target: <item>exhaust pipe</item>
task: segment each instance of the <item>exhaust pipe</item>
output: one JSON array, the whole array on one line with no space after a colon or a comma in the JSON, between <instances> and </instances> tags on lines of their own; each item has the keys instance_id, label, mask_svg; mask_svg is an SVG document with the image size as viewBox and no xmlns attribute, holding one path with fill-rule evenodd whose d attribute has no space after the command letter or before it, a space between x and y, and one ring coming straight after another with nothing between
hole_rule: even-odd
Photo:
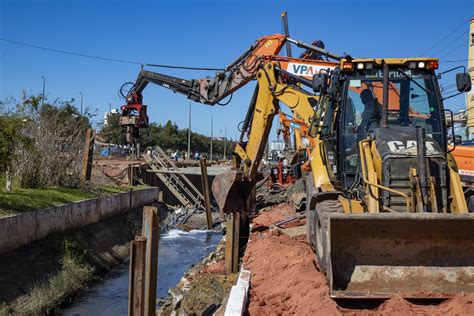
<instances>
[{"instance_id":1,"label":"exhaust pipe","mask_svg":"<svg viewBox=\"0 0 474 316\"><path fill-rule=\"evenodd\" d=\"M417 163L417 169L420 186L422 204L422 208L423 212L428 212L430 203L429 202L429 174L427 155L426 142L426 135L424 127L416 126L417 146L417 154L418 158Z\"/></svg>"}]
</instances>

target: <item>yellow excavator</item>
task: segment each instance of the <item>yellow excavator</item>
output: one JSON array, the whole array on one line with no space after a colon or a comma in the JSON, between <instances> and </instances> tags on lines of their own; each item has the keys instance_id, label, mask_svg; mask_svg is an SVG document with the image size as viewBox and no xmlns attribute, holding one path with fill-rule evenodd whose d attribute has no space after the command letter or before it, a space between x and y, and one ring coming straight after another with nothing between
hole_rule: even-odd
<instances>
[{"instance_id":1,"label":"yellow excavator","mask_svg":"<svg viewBox=\"0 0 474 316\"><path fill-rule=\"evenodd\" d=\"M315 250L321 270L326 271L333 298L382 298L398 295L405 297L447 297L460 292L474 292L474 216L468 212L455 162L449 152L444 110L435 72L439 60L427 58L354 59L348 56L342 58L309 44L281 35L262 38L243 55L215 77L188 81L143 70L127 97L128 106L141 105L141 92L149 81L187 95L190 99L207 104L215 104L251 80L256 79L257 85L243 124L242 135L234 150L234 167L230 173L217 175L211 187L222 213L238 213L244 221L254 205L256 180L259 166L274 116L279 112L281 103L290 108L310 125L310 134L316 141L310 157L311 172L306 182L307 234L309 243ZM300 60L275 56L285 41L340 61L334 62ZM470 77L460 73L457 77L459 90L464 92L470 90ZM261 50L275 45L279 46L271 53Z\"/></svg>"}]
</instances>

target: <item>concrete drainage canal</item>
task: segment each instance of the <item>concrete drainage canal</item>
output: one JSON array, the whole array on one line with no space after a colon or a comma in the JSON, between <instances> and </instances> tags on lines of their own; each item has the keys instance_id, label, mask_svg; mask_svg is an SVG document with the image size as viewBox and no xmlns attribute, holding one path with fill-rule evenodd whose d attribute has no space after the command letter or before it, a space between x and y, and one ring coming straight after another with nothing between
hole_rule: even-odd
<instances>
[{"instance_id":1,"label":"concrete drainage canal","mask_svg":"<svg viewBox=\"0 0 474 316\"><path fill-rule=\"evenodd\" d=\"M187 270L211 253L222 238L222 233L214 231L194 230L187 232L176 229L172 229L161 236L159 243L158 268L158 280L157 299L164 298L168 295L168 290L177 284ZM129 266L128 261L107 275L103 282L92 287L89 291L66 308L58 312L63 315L126 315L128 302Z\"/></svg>"}]
</instances>

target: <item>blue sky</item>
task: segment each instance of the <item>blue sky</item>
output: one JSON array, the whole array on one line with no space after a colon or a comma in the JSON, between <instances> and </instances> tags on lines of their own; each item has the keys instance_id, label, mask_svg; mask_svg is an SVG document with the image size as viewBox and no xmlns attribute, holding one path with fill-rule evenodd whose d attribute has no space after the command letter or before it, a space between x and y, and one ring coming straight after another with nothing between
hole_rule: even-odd
<instances>
[{"instance_id":1,"label":"blue sky","mask_svg":"<svg viewBox=\"0 0 474 316\"><path fill-rule=\"evenodd\" d=\"M288 10L291 36L309 42L319 38L324 41L327 49L339 53L347 52L356 57L407 57L418 56L435 44L474 14L474 1L294 1L149 1L131 0L127 1L47 0L1 0L0 37L42 46L92 55L150 63L207 67L224 67L238 56L260 36L282 32L280 13ZM99 119L109 107L118 108L124 102L117 97L117 91L123 82L136 80L140 66L81 58L0 42L0 99L12 96L19 98L22 89L31 94L40 94L42 86L41 75L46 77L47 98L79 99L81 91L84 95L84 105L98 108ZM209 135L211 115L214 117L214 135L222 136L227 125L227 137L237 137L237 124L244 118L253 87L252 83L234 94L232 102L227 107L193 104L193 130ZM149 105L149 119L162 124L169 119L182 127L187 127L189 101L183 96L150 84L144 92L144 103ZM441 57L445 60L467 59L468 27L467 21L463 28L426 54L435 53L434 57ZM199 78L214 73L183 70L173 71L155 68L151 70L185 78ZM455 97L444 102L447 107L456 110L465 107L464 97ZM442 70L467 63L441 63ZM447 85L454 80L452 75L442 79ZM443 51L436 52L452 41ZM271 138L277 138L273 132Z\"/></svg>"}]
</instances>

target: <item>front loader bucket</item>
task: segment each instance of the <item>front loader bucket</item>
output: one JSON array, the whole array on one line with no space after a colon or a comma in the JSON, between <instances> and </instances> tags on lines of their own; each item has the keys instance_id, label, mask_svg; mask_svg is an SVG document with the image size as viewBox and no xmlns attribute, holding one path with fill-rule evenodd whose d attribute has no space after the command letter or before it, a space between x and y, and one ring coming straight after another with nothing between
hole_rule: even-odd
<instances>
[{"instance_id":1,"label":"front loader bucket","mask_svg":"<svg viewBox=\"0 0 474 316\"><path fill-rule=\"evenodd\" d=\"M247 200L251 191L252 183L243 179L241 170L231 170L228 172L221 173L216 175L212 183L212 192L222 213L245 212L247 205Z\"/></svg>"},{"instance_id":2,"label":"front loader bucket","mask_svg":"<svg viewBox=\"0 0 474 316\"><path fill-rule=\"evenodd\" d=\"M470 214L435 214L431 213L403 214L386 213L370 214L345 214L339 213L330 215L328 247L329 259L327 272L332 296L336 298L386 298L397 295L407 298L439 298L448 297L460 292L474 292L474 217Z\"/></svg>"}]
</instances>

